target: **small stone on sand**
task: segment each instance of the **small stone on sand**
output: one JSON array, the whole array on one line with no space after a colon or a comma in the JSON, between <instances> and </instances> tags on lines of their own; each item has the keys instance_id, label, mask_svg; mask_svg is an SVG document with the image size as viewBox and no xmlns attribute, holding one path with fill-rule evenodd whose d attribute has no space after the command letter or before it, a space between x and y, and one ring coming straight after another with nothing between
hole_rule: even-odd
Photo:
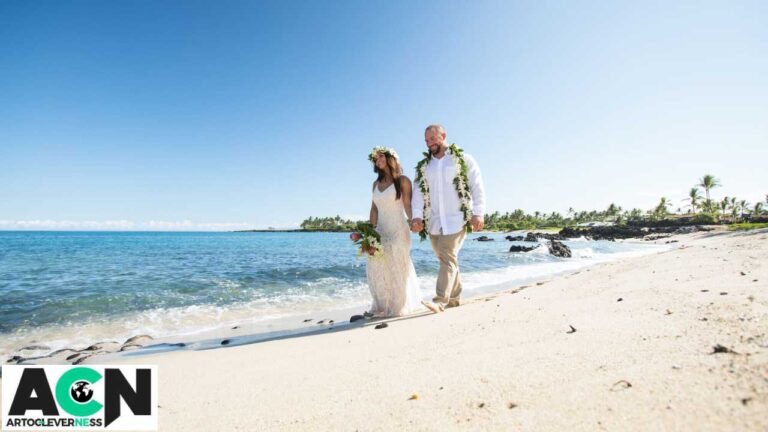
<instances>
[{"instance_id":1,"label":"small stone on sand","mask_svg":"<svg viewBox=\"0 0 768 432\"><path fill-rule=\"evenodd\" d=\"M632 385L631 383L625 380L620 380L615 383L612 386L610 390L613 391L617 391L624 390L633 386Z\"/></svg>"},{"instance_id":2,"label":"small stone on sand","mask_svg":"<svg viewBox=\"0 0 768 432\"><path fill-rule=\"evenodd\" d=\"M713 351L710 353L713 354L725 353L734 354L738 354L738 353L729 348L724 346L720 344L718 344L713 347Z\"/></svg>"},{"instance_id":3,"label":"small stone on sand","mask_svg":"<svg viewBox=\"0 0 768 432\"><path fill-rule=\"evenodd\" d=\"M138 335L130 338L125 341L124 344L125 345L133 343L141 343L145 342L149 340L153 340L153 337L152 337L148 335Z\"/></svg>"}]
</instances>

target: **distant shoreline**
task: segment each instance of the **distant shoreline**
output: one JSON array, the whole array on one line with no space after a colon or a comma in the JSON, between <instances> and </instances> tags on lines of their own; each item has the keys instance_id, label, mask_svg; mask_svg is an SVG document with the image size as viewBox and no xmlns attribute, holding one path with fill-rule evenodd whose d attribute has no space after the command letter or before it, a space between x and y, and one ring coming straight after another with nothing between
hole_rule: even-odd
<instances>
[{"instance_id":1,"label":"distant shoreline","mask_svg":"<svg viewBox=\"0 0 768 432\"><path fill-rule=\"evenodd\" d=\"M340 229L336 230L328 230L320 229L316 230L298 229L254 229L252 230L240 230L232 231L230 232L243 233L247 232L262 233L290 233L297 232L301 233L306 232L354 232L351 230Z\"/></svg>"}]
</instances>

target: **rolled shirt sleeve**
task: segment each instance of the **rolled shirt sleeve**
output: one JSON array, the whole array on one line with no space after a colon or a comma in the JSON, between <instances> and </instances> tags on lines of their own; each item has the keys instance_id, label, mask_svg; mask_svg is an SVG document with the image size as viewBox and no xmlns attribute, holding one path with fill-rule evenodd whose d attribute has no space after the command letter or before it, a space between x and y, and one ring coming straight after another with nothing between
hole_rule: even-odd
<instances>
[{"instance_id":1,"label":"rolled shirt sleeve","mask_svg":"<svg viewBox=\"0 0 768 432\"><path fill-rule=\"evenodd\" d=\"M480 169L476 161L471 155L465 154L465 158L468 172L467 172L469 183L472 200L472 214L475 216L484 216L485 212L485 195L484 186Z\"/></svg>"}]
</instances>

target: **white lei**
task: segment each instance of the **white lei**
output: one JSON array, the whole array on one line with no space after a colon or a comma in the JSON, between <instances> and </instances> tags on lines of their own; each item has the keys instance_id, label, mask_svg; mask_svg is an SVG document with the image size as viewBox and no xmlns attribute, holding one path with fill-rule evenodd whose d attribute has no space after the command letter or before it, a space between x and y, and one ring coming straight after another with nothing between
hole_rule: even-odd
<instances>
[{"instance_id":1,"label":"white lei","mask_svg":"<svg viewBox=\"0 0 768 432\"><path fill-rule=\"evenodd\" d=\"M454 144L450 144L449 149L453 157L453 161L455 165L456 175L453 181L460 201L461 210L464 216L465 228L467 232L472 232L470 221L472 216L471 207L471 194L468 181L467 166L463 154L463 150L459 148ZM424 203L423 216L424 225L422 230L419 234L422 240L426 239L428 232L428 228L431 211L429 188L426 177L426 168L432 156L429 152L424 152L425 158L417 164L417 179Z\"/></svg>"}]
</instances>

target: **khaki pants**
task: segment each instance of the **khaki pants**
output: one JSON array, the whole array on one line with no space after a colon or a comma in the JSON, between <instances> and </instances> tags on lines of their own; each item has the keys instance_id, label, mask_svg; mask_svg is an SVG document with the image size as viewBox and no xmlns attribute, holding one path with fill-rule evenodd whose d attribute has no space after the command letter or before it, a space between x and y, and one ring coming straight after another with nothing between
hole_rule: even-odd
<instances>
[{"instance_id":1,"label":"khaki pants","mask_svg":"<svg viewBox=\"0 0 768 432\"><path fill-rule=\"evenodd\" d=\"M439 303L445 306L459 306L459 299L462 289L459 272L458 258L458 253L466 237L466 231L462 229L459 233L448 235L429 235L430 241L433 249L440 263L436 287L436 295L433 299L434 303Z\"/></svg>"}]
</instances>

